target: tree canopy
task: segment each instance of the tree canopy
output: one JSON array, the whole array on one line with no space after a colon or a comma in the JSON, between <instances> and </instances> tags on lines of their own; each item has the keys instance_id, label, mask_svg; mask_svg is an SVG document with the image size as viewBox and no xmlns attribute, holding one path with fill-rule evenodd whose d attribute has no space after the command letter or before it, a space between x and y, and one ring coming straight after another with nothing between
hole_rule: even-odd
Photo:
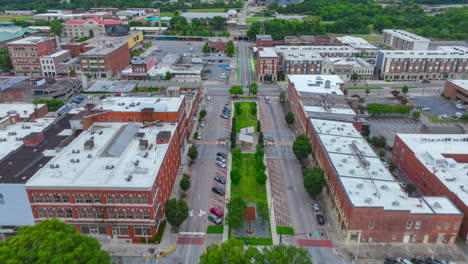
<instances>
[{"instance_id":1,"label":"tree canopy","mask_svg":"<svg viewBox=\"0 0 468 264\"><path fill-rule=\"evenodd\" d=\"M246 203L241 197L237 196L233 198L232 198L227 205L228 212L229 212L226 216L226 220L230 228L238 230L239 229L243 227L244 211L246 207Z\"/></svg>"},{"instance_id":2,"label":"tree canopy","mask_svg":"<svg viewBox=\"0 0 468 264\"><path fill-rule=\"evenodd\" d=\"M32 100L32 103L37 104L47 104L48 108L49 111L54 112L64 105L64 102L60 100L56 99L36 99Z\"/></svg>"},{"instance_id":3,"label":"tree canopy","mask_svg":"<svg viewBox=\"0 0 468 264\"><path fill-rule=\"evenodd\" d=\"M190 159L193 160L197 159L198 155L198 152L197 147L194 143L189 149L187 154Z\"/></svg>"},{"instance_id":4,"label":"tree canopy","mask_svg":"<svg viewBox=\"0 0 468 264\"><path fill-rule=\"evenodd\" d=\"M304 185L304 187L311 197L312 195L313 199L315 196L320 194L325 184L324 172L323 171L320 167L315 167L311 168L307 168L303 169Z\"/></svg>"},{"instance_id":5,"label":"tree canopy","mask_svg":"<svg viewBox=\"0 0 468 264\"><path fill-rule=\"evenodd\" d=\"M289 112L285 114L285 120L288 125L292 125L293 124L295 119L294 118L294 114L291 112Z\"/></svg>"},{"instance_id":6,"label":"tree canopy","mask_svg":"<svg viewBox=\"0 0 468 264\"><path fill-rule=\"evenodd\" d=\"M230 40L227 42L226 51L227 56L232 57L233 53L234 55L235 49L235 48L232 40Z\"/></svg>"},{"instance_id":7,"label":"tree canopy","mask_svg":"<svg viewBox=\"0 0 468 264\"><path fill-rule=\"evenodd\" d=\"M0 71L3 72L11 72L12 70L12 64L10 56L7 48L0 48Z\"/></svg>"},{"instance_id":8,"label":"tree canopy","mask_svg":"<svg viewBox=\"0 0 468 264\"><path fill-rule=\"evenodd\" d=\"M180 184L180 188L185 192L186 191L190 188L191 184L191 178L189 174L184 174L181 180L179 186Z\"/></svg>"},{"instance_id":9,"label":"tree canopy","mask_svg":"<svg viewBox=\"0 0 468 264\"><path fill-rule=\"evenodd\" d=\"M229 93L234 96L235 96L243 94L243 90L241 86L235 85L231 87L230 86Z\"/></svg>"},{"instance_id":10,"label":"tree canopy","mask_svg":"<svg viewBox=\"0 0 468 264\"><path fill-rule=\"evenodd\" d=\"M110 258L107 252L100 250L100 245L96 239L77 232L75 228L56 219L45 220L34 226L28 226L22 227L17 235L9 239L5 242L0 242L0 263L69 263L92 264L111 263Z\"/></svg>"},{"instance_id":11,"label":"tree canopy","mask_svg":"<svg viewBox=\"0 0 468 264\"><path fill-rule=\"evenodd\" d=\"M312 150L311 144L308 138L304 135L298 135L294 141L293 146L293 151L297 159L301 161L305 159L311 154Z\"/></svg>"},{"instance_id":12,"label":"tree canopy","mask_svg":"<svg viewBox=\"0 0 468 264\"><path fill-rule=\"evenodd\" d=\"M187 204L184 200L178 200L174 198L166 201L165 215L166 215L167 220L173 227L177 228L188 218L189 214L189 208Z\"/></svg>"},{"instance_id":13,"label":"tree canopy","mask_svg":"<svg viewBox=\"0 0 468 264\"><path fill-rule=\"evenodd\" d=\"M271 247L266 247L261 250L255 247L245 247L244 242L233 238L231 238L225 242L220 246L216 244L213 244L208 247L205 253L200 256L200 264L237 263L247 264L254 263L282 264L286 263L303 264L312 264L311 257L309 253L303 248L287 245L275 245Z\"/></svg>"}]
</instances>

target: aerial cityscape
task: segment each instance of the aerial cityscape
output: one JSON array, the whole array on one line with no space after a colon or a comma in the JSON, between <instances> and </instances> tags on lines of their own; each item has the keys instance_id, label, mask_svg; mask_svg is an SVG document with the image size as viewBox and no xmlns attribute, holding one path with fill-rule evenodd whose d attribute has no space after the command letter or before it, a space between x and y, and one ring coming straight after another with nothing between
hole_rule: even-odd
<instances>
[{"instance_id":1,"label":"aerial cityscape","mask_svg":"<svg viewBox=\"0 0 468 264\"><path fill-rule=\"evenodd\" d=\"M122 0L0 0L0 264L32 263L201 264L236 263L305 264L468 264L468 2L464 0L226 0L162 0L158 1Z\"/></svg>"}]
</instances>

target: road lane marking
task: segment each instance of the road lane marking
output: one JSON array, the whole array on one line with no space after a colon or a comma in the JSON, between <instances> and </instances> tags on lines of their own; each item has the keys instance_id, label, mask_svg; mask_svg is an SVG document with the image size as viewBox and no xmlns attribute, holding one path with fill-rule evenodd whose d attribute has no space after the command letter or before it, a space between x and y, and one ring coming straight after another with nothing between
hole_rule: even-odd
<instances>
[{"instance_id":1,"label":"road lane marking","mask_svg":"<svg viewBox=\"0 0 468 264\"><path fill-rule=\"evenodd\" d=\"M303 215L303 211L301 206L300 211L301 215Z\"/></svg>"}]
</instances>

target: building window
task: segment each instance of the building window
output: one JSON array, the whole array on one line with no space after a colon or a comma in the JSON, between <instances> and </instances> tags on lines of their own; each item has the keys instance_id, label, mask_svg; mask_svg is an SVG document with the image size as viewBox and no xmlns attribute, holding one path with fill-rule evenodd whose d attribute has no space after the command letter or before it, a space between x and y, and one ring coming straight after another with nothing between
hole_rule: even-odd
<instances>
[{"instance_id":1,"label":"building window","mask_svg":"<svg viewBox=\"0 0 468 264\"><path fill-rule=\"evenodd\" d=\"M57 212L57 217L60 218L64 218L65 217L63 209L58 209Z\"/></svg>"},{"instance_id":2,"label":"building window","mask_svg":"<svg viewBox=\"0 0 468 264\"><path fill-rule=\"evenodd\" d=\"M396 240L398 236L397 233L392 233L392 240Z\"/></svg>"},{"instance_id":3,"label":"building window","mask_svg":"<svg viewBox=\"0 0 468 264\"><path fill-rule=\"evenodd\" d=\"M115 219L115 215L116 215L114 210L110 209L112 210L107 211L109 212L109 218L111 219Z\"/></svg>"},{"instance_id":4,"label":"building window","mask_svg":"<svg viewBox=\"0 0 468 264\"><path fill-rule=\"evenodd\" d=\"M72 213L72 209L66 209L66 217L68 218L72 218L73 217Z\"/></svg>"},{"instance_id":5,"label":"building window","mask_svg":"<svg viewBox=\"0 0 468 264\"><path fill-rule=\"evenodd\" d=\"M446 222L445 225L445 229L449 229L451 224L449 223L451 222Z\"/></svg>"},{"instance_id":6,"label":"building window","mask_svg":"<svg viewBox=\"0 0 468 264\"><path fill-rule=\"evenodd\" d=\"M128 226L112 226L112 233L115 235L124 236L128 236L129 234Z\"/></svg>"},{"instance_id":7,"label":"building window","mask_svg":"<svg viewBox=\"0 0 468 264\"><path fill-rule=\"evenodd\" d=\"M118 218L124 218L124 213L122 209L119 209L118 212Z\"/></svg>"},{"instance_id":8,"label":"building window","mask_svg":"<svg viewBox=\"0 0 468 264\"><path fill-rule=\"evenodd\" d=\"M99 218L103 219L104 218L103 211L102 209L98 209L96 212L97 214L97 218Z\"/></svg>"},{"instance_id":9,"label":"building window","mask_svg":"<svg viewBox=\"0 0 468 264\"><path fill-rule=\"evenodd\" d=\"M111 195L107 194L106 197L106 203L110 204L113 203L114 203L114 201Z\"/></svg>"},{"instance_id":10,"label":"building window","mask_svg":"<svg viewBox=\"0 0 468 264\"><path fill-rule=\"evenodd\" d=\"M44 201L47 203L51 202L50 196L51 195L47 194L45 195L44 196Z\"/></svg>"},{"instance_id":11,"label":"building window","mask_svg":"<svg viewBox=\"0 0 468 264\"><path fill-rule=\"evenodd\" d=\"M59 203L60 202L60 198L58 194L53 194L53 199L55 203Z\"/></svg>"},{"instance_id":12,"label":"building window","mask_svg":"<svg viewBox=\"0 0 468 264\"><path fill-rule=\"evenodd\" d=\"M146 195L142 196L142 202L143 204L147 204L148 202L148 197L149 196Z\"/></svg>"},{"instance_id":13,"label":"building window","mask_svg":"<svg viewBox=\"0 0 468 264\"><path fill-rule=\"evenodd\" d=\"M442 222L438 222L437 227L437 229L441 229L443 224Z\"/></svg>"},{"instance_id":14,"label":"building window","mask_svg":"<svg viewBox=\"0 0 468 264\"><path fill-rule=\"evenodd\" d=\"M373 229L375 225L375 221L374 220L370 220L369 225L369 229Z\"/></svg>"},{"instance_id":15,"label":"building window","mask_svg":"<svg viewBox=\"0 0 468 264\"><path fill-rule=\"evenodd\" d=\"M78 213L78 217L81 218L85 218L85 216L86 218L85 213L83 208L79 208L77 209Z\"/></svg>"},{"instance_id":16,"label":"building window","mask_svg":"<svg viewBox=\"0 0 468 264\"><path fill-rule=\"evenodd\" d=\"M33 198L34 202L40 203L41 201L42 203L42 200L40 196L38 195L40 194L33 194Z\"/></svg>"},{"instance_id":17,"label":"building window","mask_svg":"<svg viewBox=\"0 0 468 264\"><path fill-rule=\"evenodd\" d=\"M99 194L94 194L94 203L101 203L101 199Z\"/></svg>"},{"instance_id":18,"label":"building window","mask_svg":"<svg viewBox=\"0 0 468 264\"><path fill-rule=\"evenodd\" d=\"M135 236L151 236L151 231L150 227L140 226L134 226L134 230Z\"/></svg>"},{"instance_id":19,"label":"building window","mask_svg":"<svg viewBox=\"0 0 468 264\"><path fill-rule=\"evenodd\" d=\"M455 230L459 229L460 223L459 222L455 222L454 224L454 228Z\"/></svg>"},{"instance_id":20,"label":"building window","mask_svg":"<svg viewBox=\"0 0 468 264\"><path fill-rule=\"evenodd\" d=\"M137 219L141 219L142 217L142 212L140 210L136 210L138 211L135 211L135 218Z\"/></svg>"},{"instance_id":21,"label":"building window","mask_svg":"<svg viewBox=\"0 0 468 264\"><path fill-rule=\"evenodd\" d=\"M421 224L421 220L417 220L415 223L415 229L420 229Z\"/></svg>"},{"instance_id":22,"label":"building window","mask_svg":"<svg viewBox=\"0 0 468 264\"><path fill-rule=\"evenodd\" d=\"M412 220L408 220L407 222L406 229L411 229L412 225Z\"/></svg>"},{"instance_id":23,"label":"building window","mask_svg":"<svg viewBox=\"0 0 468 264\"><path fill-rule=\"evenodd\" d=\"M86 194L84 195L85 201L85 203L92 203L91 196L90 194Z\"/></svg>"},{"instance_id":24,"label":"building window","mask_svg":"<svg viewBox=\"0 0 468 264\"><path fill-rule=\"evenodd\" d=\"M52 218L56 217L54 210L52 208L48 208L47 211L48 218Z\"/></svg>"},{"instance_id":25,"label":"building window","mask_svg":"<svg viewBox=\"0 0 468 264\"><path fill-rule=\"evenodd\" d=\"M122 197L119 195L115 197L116 201L115 203L117 204L121 204L122 202Z\"/></svg>"},{"instance_id":26,"label":"building window","mask_svg":"<svg viewBox=\"0 0 468 264\"><path fill-rule=\"evenodd\" d=\"M149 210L145 210L144 213L144 219L150 219L149 214Z\"/></svg>"},{"instance_id":27,"label":"building window","mask_svg":"<svg viewBox=\"0 0 468 264\"><path fill-rule=\"evenodd\" d=\"M412 242L416 242L417 240L417 234L412 234L411 236L411 240Z\"/></svg>"},{"instance_id":28,"label":"building window","mask_svg":"<svg viewBox=\"0 0 468 264\"><path fill-rule=\"evenodd\" d=\"M124 198L124 203L126 204L130 204L131 203L130 196L129 195L125 195Z\"/></svg>"},{"instance_id":29,"label":"building window","mask_svg":"<svg viewBox=\"0 0 468 264\"><path fill-rule=\"evenodd\" d=\"M44 210L43 212L42 208L40 208L36 209L39 219L40 218L41 218L45 217Z\"/></svg>"}]
</instances>

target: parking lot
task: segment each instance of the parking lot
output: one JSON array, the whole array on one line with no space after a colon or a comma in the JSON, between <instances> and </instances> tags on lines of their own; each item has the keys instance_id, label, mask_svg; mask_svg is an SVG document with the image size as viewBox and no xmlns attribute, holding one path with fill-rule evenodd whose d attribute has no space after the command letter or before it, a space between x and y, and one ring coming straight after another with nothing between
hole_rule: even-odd
<instances>
[{"instance_id":1,"label":"parking lot","mask_svg":"<svg viewBox=\"0 0 468 264\"><path fill-rule=\"evenodd\" d=\"M458 112L462 113L462 114L467 112L464 110L460 110L456 108L455 103L451 102L440 97L432 96L427 96L423 97L415 97L415 99L410 100L417 106L421 106L428 107L432 110L426 111L424 111L428 114L433 115L438 115L445 114L450 118Z\"/></svg>"},{"instance_id":2,"label":"parking lot","mask_svg":"<svg viewBox=\"0 0 468 264\"><path fill-rule=\"evenodd\" d=\"M384 136L387 140L387 146L393 146L395 136L397 133L406 134L413 134L420 133L420 124L410 119L383 118L374 118L370 120L371 126L370 125L371 131L370 136Z\"/></svg>"}]
</instances>

